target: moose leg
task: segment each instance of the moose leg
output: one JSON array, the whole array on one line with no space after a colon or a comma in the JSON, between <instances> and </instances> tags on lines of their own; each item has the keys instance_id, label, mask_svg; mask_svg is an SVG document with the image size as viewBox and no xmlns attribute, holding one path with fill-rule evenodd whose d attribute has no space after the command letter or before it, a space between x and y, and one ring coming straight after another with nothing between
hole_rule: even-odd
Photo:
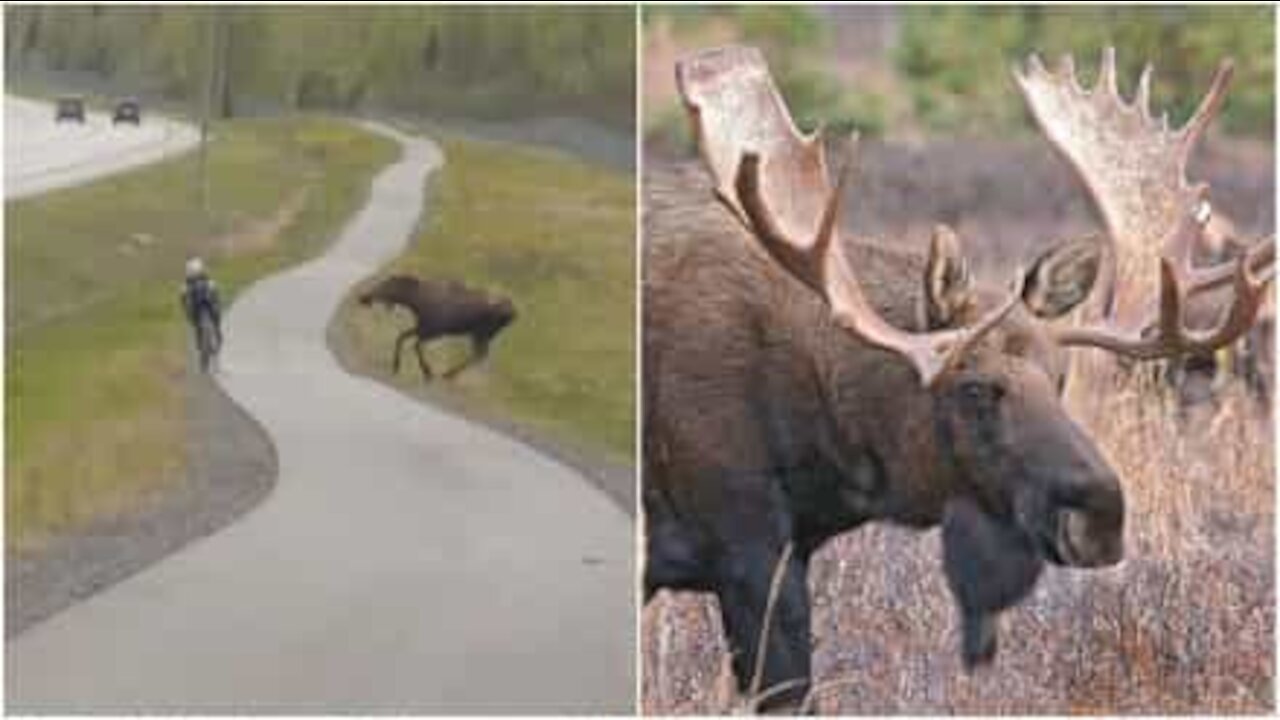
<instances>
[{"instance_id":1,"label":"moose leg","mask_svg":"<svg viewBox=\"0 0 1280 720\"><path fill-rule=\"evenodd\" d=\"M648 602L659 588L666 588L707 592L715 589L708 584L707 566L696 543L679 523L664 519L660 514L650 512L647 516L647 542L644 573L644 601Z\"/></svg>"},{"instance_id":2,"label":"moose leg","mask_svg":"<svg viewBox=\"0 0 1280 720\"><path fill-rule=\"evenodd\" d=\"M433 373L423 354L423 346L425 341L419 338L414 346L418 362L425 382L430 382L433 378Z\"/></svg>"},{"instance_id":3,"label":"moose leg","mask_svg":"<svg viewBox=\"0 0 1280 720\"><path fill-rule=\"evenodd\" d=\"M472 350L470 356L453 368L445 372L443 376L447 379L451 379L462 371L478 362L482 361L487 357L490 337L472 336L471 348Z\"/></svg>"},{"instance_id":4,"label":"moose leg","mask_svg":"<svg viewBox=\"0 0 1280 720\"><path fill-rule=\"evenodd\" d=\"M760 710L779 711L794 710L807 694L810 681L810 612L807 582L807 557L800 553L792 554L783 569L775 603L766 621L769 597L775 569L782 556L781 547L769 544L733 552L720 563L716 585L723 621L731 649L733 669L741 692L753 691L766 696L759 704ZM755 683L762 634L767 622L769 631L759 681Z\"/></svg>"},{"instance_id":5,"label":"moose leg","mask_svg":"<svg viewBox=\"0 0 1280 720\"><path fill-rule=\"evenodd\" d=\"M393 355L392 368L393 375L398 374L400 363L400 358L404 342L412 338L416 335L416 329L410 329L401 333L398 337L395 346Z\"/></svg>"}]
</instances>

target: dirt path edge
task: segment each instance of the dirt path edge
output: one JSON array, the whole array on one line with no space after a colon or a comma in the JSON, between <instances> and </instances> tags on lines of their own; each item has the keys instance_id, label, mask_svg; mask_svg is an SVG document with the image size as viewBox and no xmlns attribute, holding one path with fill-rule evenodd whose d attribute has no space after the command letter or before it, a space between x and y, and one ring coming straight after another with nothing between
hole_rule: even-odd
<instances>
[{"instance_id":1,"label":"dirt path edge","mask_svg":"<svg viewBox=\"0 0 1280 720\"><path fill-rule=\"evenodd\" d=\"M5 634L8 639L84 599L135 574L167 556L231 524L257 507L276 484L278 465L275 448L263 427L228 397L212 378L200 372L191 357L184 382L188 417L186 447L188 456L187 475L182 482L162 487L136 511L97 520L42 545L38 550L26 552L6 551L5 601Z\"/></svg>"}]
</instances>

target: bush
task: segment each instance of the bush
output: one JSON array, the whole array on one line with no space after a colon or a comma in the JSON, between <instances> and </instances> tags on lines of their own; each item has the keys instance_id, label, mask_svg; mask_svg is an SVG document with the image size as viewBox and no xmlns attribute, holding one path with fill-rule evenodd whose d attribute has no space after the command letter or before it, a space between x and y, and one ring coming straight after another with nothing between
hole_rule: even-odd
<instances>
[{"instance_id":1,"label":"bush","mask_svg":"<svg viewBox=\"0 0 1280 720\"><path fill-rule=\"evenodd\" d=\"M1065 7L988 8L959 6L946 8L912 7L903 9L903 33L895 58L898 69L910 82L915 114L932 130L994 132L1031 127L1007 71L1034 50L1047 60L1073 52L1083 82L1092 83L1097 74L1098 53L1108 45L1116 46L1121 93L1130 94L1146 61L1156 66L1152 91L1153 108L1169 110L1171 122L1180 123L1188 117L1201 97L1219 60L1230 56L1236 60L1236 79L1220 127L1233 134L1270 136L1274 121L1274 15L1271 7L1164 7L1142 8Z\"/></svg>"}]
</instances>

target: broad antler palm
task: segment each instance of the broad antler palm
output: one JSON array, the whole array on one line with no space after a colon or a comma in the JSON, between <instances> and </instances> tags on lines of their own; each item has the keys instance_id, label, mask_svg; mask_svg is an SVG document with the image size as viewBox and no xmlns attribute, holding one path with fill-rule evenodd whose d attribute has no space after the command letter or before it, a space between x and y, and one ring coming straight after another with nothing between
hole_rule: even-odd
<instances>
[{"instance_id":1,"label":"broad antler palm","mask_svg":"<svg viewBox=\"0 0 1280 720\"><path fill-rule=\"evenodd\" d=\"M1151 65L1142 71L1133 103L1126 103L1117 92L1114 48L1104 50L1097 84L1091 90L1082 87L1076 77L1073 59L1069 55L1051 72L1033 54L1024 70L1014 70L1015 81L1046 138L1075 170L1103 218L1111 239L1113 258L1108 276L1119 299L1095 325L1057 330L1058 341L1065 345L1093 346L1140 359L1151 359L1191 352L1208 352L1233 342L1251 327L1274 274L1275 245L1273 236L1255 244L1237 260L1206 268L1193 267L1192 254L1211 217L1207 183L1188 183L1185 172L1189 158L1224 101L1232 73L1231 61L1223 61L1198 109L1181 129L1170 130L1165 114L1157 120L1149 111ZM1231 302L1214 328L1198 331L1188 329L1185 314L1187 302L1195 296L1231 283ZM1119 283L1136 279L1138 284L1126 287ZM1159 288L1154 299L1150 298L1155 281Z\"/></svg>"}]
</instances>

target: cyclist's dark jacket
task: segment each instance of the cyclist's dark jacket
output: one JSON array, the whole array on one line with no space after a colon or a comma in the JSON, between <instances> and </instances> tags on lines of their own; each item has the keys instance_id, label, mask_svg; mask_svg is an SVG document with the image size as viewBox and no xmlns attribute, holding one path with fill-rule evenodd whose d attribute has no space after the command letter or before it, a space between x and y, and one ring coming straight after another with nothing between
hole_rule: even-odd
<instances>
[{"instance_id":1,"label":"cyclist's dark jacket","mask_svg":"<svg viewBox=\"0 0 1280 720\"><path fill-rule=\"evenodd\" d=\"M197 322L200 310L210 313L216 324L220 322L220 303L216 285L207 275L187 279L182 290L182 302L188 318L193 325Z\"/></svg>"}]
</instances>

